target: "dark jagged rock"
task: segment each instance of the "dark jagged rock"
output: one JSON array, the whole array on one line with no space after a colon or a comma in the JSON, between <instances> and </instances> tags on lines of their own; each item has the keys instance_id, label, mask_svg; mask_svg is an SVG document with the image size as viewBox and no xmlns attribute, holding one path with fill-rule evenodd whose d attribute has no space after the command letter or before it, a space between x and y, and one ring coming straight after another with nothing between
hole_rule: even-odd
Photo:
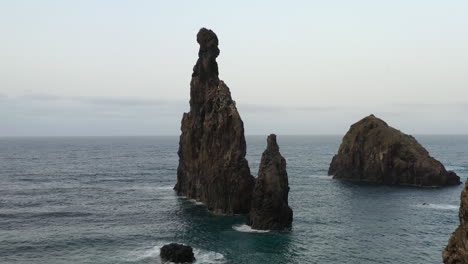
<instances>
[{"instance_id":1,"label":"dark jagged rock","mask_svg":"<svg viewBox=\"0 0 468 264\"><path fill-rule=\"evenodd\" d=\"M448 244L442 254L444 264L457 264L468 263L468 180L465 184L464 189L461 194L461 200L459 212L459 216L460 224L452 234L449 240Z\"/></svg>"},{"instance_id":2,"label":"dark jagged rock","mask_svg":"<svg viewBox=\"0 0 468 264\"><path fill-rule=\"evenodd\" d=\"M248 224L254 229L267 230L282 230L291 228L293 213L292 209L288 205L288 191L289 193L288 177L286 169L286 162L280 153L276 140L276 135L272 134L267 138L267 147L262 156L258 174L252 196L252 207L249 214Z\"/></svg>"},{"instance_id":3,"label":"dark jagged rock","mask_svg":"<svg viewBox=\"0 0 468 264\"><path fill-rule=\"evenodd\" d=\"M182 133L180 137L178 154L179 158L179 164L177 172L177 183L174 188L178 194L203 202L212 213L223 214L245 214L249 212L251 199L251 195L255 180L251 174L246 157L246 146L243 123L238 112L229 90L225 83L218 78L218 67L215 59L219 54L217 34L210 30L202 28L197 35L197 41L200 45L199 57L192 74L190 96L190 112L183 115L181 127Z\"/></svg>"},{"instance_id":4,"label":"dark jagged rock","mask_svg":"<svg viewBox=\"0 0 468 264\"><path fill-rule=\"evenodd\" d=\"M193 254L193 249L189 246L184 245L175 243L170 243L172 244L165 245L161 248L160 252L160 256L163 260L172 262L177 263L191 263L195 261L194 252Z\"/></svg>"},{"instance_id":5,"label":"dark jagged rock","mask_svg":"<svg viewBox=\"0 0 468 264\"><path fill-rule=\"evenodd\" d=\"M438 161L430 156L427 150L418 143L414 137L405 134L389 126L383 121L373 115L371 115L352 125L350 129L344 137L337 154L334 156L329 168L328 174L337 179L345 179L377 183L402 185L425 186L443 186L460 184L460 179L453 171L446 171L445 167Z\"/></svg>"}]
</instances>

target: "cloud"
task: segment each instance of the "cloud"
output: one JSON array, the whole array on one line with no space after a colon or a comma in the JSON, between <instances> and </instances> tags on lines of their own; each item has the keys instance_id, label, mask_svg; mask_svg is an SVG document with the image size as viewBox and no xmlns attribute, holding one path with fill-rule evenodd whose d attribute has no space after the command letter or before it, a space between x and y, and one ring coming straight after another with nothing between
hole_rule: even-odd
<instances>
[{"instance_id":1,"label":"cloud","mask_svg":"<svg viewBox=\"0 0 468 264\"><path fill-rule=\"evenodd\" d=\"M54 101L62 99L62 97L56 95L46 94L40 94L32 93L34 94L22 95L17 97L17 99L27 100L40 101Z\"/></svg>"},{"instance_id":2,"label":"cloud","mask_svg":"<svg viewBox=\"0 0 468 264\"><path fill-rule=\"evenodd\" d=\"M308 112L326 111L333 111L340 110L340 107L332 106L328 107L324 107L316 106L318 107L310 106L300 106L293 108L296 110Z\"/></svg>"},{"instance_id":3,"label":"cloud","mask_svg":"<svg viewBox=\"0 0 468 264\"><path fill-rule=\"evenodd\" d=\"M189 110L189 101L136 97L62 96L47 94L31 94L20 96L8 96L0 93L0 119L2 123L2 130L0 136L25 135L33 136L38 135L176 135L180 133L180 121L183 113ZM239 104L238 108L244 122L247 134L264 134L274 132L280 134L344 134L351 124L372 113L382 118L392 125L406 132L414 134L423 133L468 133L468 121L458 118L468 113L468 103L460 103L421 104L417 103L371 104L354 106L350 105L328 106L300 106L249 104Z\"/></svg>"},{"instance_id":4,"label":"cloud","mask_svg":"<svg viewBox=\"0 0 468 264\"><path fill-rule=\"evenodd\" d=\"M0 136L28 136L93 135L159 135L178 134L182 112L188 108L188 103L183 103L178 101L138 98L98 97L82 97L78 96L72 97L58 96L39 94L30 94L22 96L10 96L0 100L0 120L2 120L2 128Z\"/></svg>"},{"instance_id":5,"label":"cloud","mask_svg":"<svg viewBox=\"0 0 468 264\"><path fill-rule=\"evenodd\" d=\"M29 94L10 98L23 101L26 100L41 102L41 101L52 102L50 101L61 102L59 101L66 102L80 103L101 106L107 106L130 107L152 107L164 105L182 105L183 101L176 101L156 99L150 98L128 97L97 96L63 96L48 94Z\"/></svg>"},{"instance_id":6,"label":"cloud","mask_svg":"<svg viewBox=\"0 0 468 264\"><path fill-rule=\"evenodd\" d=\"M318 107L310 106L295 106L273 105L266 105L246 104L239 104L238 107L239 108L244 111L251 112L264 113L277 112L281 112L288 113L292 111L311 112L315 112L332 111L339 110L339 107L324 107L316 106Z\"/></svg>"},{"instance_id":7,"label":"cloud","mask_svg":"<svg viewBox=\"0 0 468 264\"><path fill-rule=\"evenodd\" d=\"M74 100L89 104L98 105L103 105L123 107L152 107L162 105L172 104L176 102L167 101L154 99L134 98L120 97L72 97L71 100Z\"/></svg>"},{"instance_id":8,"label":"cloud","mask_svg":"<svg viewBox=\"0 0 468 264\"><path fill-rule=\"evenodd\" d=\"M447 109L447 108L456 109L460 109L460 108L464 109L468 108L468 102L451 102L449 103L396 103L392 104L392 106L397 107L409 108L414 109L434 109L434 108L438 109L442 108Z\"/></svg>"},{"instance_id":9,"label":"cloud","mask_svg":"<svg viewBox=\"0 0 468 264\"><path fill-rule=\"evenodd\" d=\"M67 97L44 94L31 94L27 95L11 97L4 97L0 106L0 118L3 120L34 120L38 119L47 120L61 120L65 118L72 120L95 120L100 119L104 121L108 119L119 119L123 120L138 119L149 119L171 117L179 117L183 111L187 110L189 104L178 101L138 98L112 97L89 97L71 96Z\"/></svg>"}]
</instances>

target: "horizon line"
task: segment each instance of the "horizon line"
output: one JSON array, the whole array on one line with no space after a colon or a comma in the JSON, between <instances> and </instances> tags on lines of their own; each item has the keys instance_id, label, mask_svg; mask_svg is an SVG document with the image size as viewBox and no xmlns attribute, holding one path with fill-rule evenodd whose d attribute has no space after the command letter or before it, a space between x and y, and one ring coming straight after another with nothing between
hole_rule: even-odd
<instances>
[{"instance_id":1,"label":"horizon line","mask_svg":"<svg viewBox=\"0 0 468 264\"><path fill-rule=\"evenodd\" d=\"M0 139L5 138L76 138L99 137L116 137L114 138L121 137L179 137L180 134L176 135L172 134L171 135L167 134L159 135L150 135L144 134L146 135L24 135L20 136L12 135L8 135L0 136ZM334 133L326 134L288 134L270 133L265 134L247 134L244 136L266 136L270 134L275 134L281 136L343 136L346 134L332 134ZM436 133L417 133L413 134L409 134L407 135L426 136L468 136L468 134L464 134Z\"/></svg>"}]
</instances>

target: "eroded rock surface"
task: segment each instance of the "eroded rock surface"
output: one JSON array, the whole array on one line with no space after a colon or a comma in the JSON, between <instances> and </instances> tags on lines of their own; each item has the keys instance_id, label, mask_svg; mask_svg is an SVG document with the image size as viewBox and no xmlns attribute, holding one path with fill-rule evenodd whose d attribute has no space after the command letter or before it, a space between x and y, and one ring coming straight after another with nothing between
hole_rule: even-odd
<instances>
[{"instance_id":1,"label":"eroded rock surface","mask_svg":"<svg viewBox=\"0 0 468 264\"><path fill-rule=\"evenodd\" d=\"M286 169L286 162L280 153L276 139L276 135L272 134L267 139L267 147L262 156L258 174L252 196L252 207L249 214L248 224L254 229L269 230L282 230L291 228L293 213L292 209L288 205L288 196L289 190L288 177Z\"/></svg>"},{"instance_id":2,"label":"eroded rock surface","mask_svg":"<svg viewBox=\"0 0 468 264\"><path fill-rule=\"evenodd\" d=\"M460 184L460 179L453 171L447 171L443 165L438 161L430 156L427 150L418 143L414 137L405 134L389 126L383 120L371 115L352 125L348 132L344 137L337 154L334 156L329 168L328 174L338 179L344 179L387 184L422 186L438 186L455 185Z\"/></svg>"},{"instance_id":3,"label":"eroded rock surface","mask_svg":"<svg viewBox=\"0 0 468 264\"><path fill-rule=\"evenodd\" d=\"M461 194L461 200L459 212L459 216L460 224L452 234L450 238L447 246L443 252L443 262L446 264L459 264L468 263L468 180L465 184L464 189Z\"/></svg>"},{"instance_id":4,"label":"eroded rock surface","mask_svg":"<svg viewBox=\"0 0 468 264\"><path fill-rule=\"evenodd\" d=\"M160 256L164 261L168 261L176 263L191 263L195 261L194 252L193 254L193 249L189 246L184 245L175 243L170 243L172 244L164 245L160 250Z\"/></svg>"},{"instance_id":5,"label":"eroded rock surface","mask_svg":"<svg viewBox=\"0 0 468 264\"><path fill-rule=\"evenodd\" d=\"M181 126L182 133L180 137L178 154L179 158L179 164L177 172L177 183L174 189L181 195L203 202L212 213L223 214L247 214L250 209L251 195L255 180L251 174L246 158L246 146L243 123L232 98L228 86L218 78L218 66L215 58L219 55L217 35L212 31L202 28L197 35L197 41L200 46L197 63L194 67L190 87L190 112L184 113Z\"/></svg>"}]
</instances>

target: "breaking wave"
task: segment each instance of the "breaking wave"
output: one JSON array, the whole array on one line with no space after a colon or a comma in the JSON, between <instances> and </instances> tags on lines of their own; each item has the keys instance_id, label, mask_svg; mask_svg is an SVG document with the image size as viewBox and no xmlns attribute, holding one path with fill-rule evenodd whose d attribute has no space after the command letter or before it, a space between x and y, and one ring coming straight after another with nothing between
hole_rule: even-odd
<instances>
[{"instance_id":1,"label":"breaking wave","mask_svg":"<svg viewBox=\"0 0 468 264\"><path fill-rule=\"evenodd\" d=\"M232 228L237 231L241 232L252 233L266 233L271 231L269 230L259 230L253 229L249 226L245 224L241 224L243 225L233 225Z\"/></svg>"},{"instance_id":2,"label":"breaking wave","mask_svg":"<svg viewBox=\"0 0 468 264\"><path fill-rule=\"evenodd\" d=\"M140 261L150 259L154 259L156 263L163 263L168 264L173 262L163 262L160 258L160 248L164 245L169 243L164 243L160 242L154 247L132 253L129 259L135 261ZM217 252L204 250L196 248L193 248L193 250L196 260L194 263L199 263L218 264L226 262L225 258L222 254Z\"/></svg>"},{"instance_id":3,"label":"breaking wave","mask_svg":"<svg viewBox=\"0 0 468 264\"><path fill-rule=\"evenodd\" d=\"M458 210L459 208L459 206L458 205L444 204L436 204L422 203L424 204L419 204L418 207L425 208L440 210Z\"/></svg>"}]
</instances>

